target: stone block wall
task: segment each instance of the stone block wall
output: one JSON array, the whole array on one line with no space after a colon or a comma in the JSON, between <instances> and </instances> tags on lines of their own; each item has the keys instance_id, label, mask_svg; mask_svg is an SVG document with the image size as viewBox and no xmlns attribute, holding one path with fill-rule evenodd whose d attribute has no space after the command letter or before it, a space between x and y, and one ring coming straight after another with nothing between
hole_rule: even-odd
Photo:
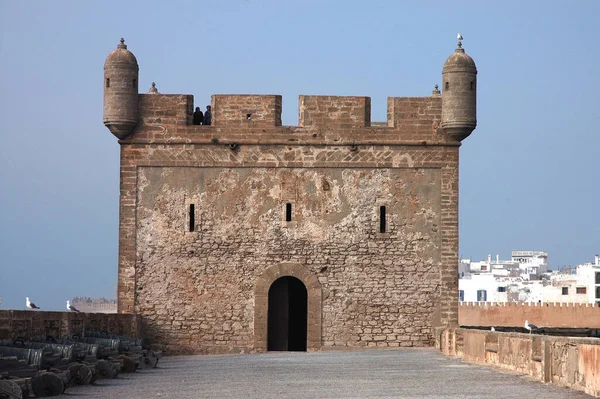
<instances>
[{"instance_id":1,"label":"stone block wall","mask_svg":"<svg viewBox=\"0 0 600 399\"><path fill-rule=\"evenodd\" d=\"M282 101L282 97L278 95L212 95L213 121L214 127L266 127L281 126Z\"/></svg>"},{"instance_id":2,"label":"stone block wall","mask_svg":"<svg viewBox=\"0 0 600 399\"><path fill-rule=\"evenodd\" d=\"M191 124L193 112L193 96L189 95L174 95L152 94L146 94L144 95L139 95L139 107L138 126L185 126ZM163 131L163 135L167 133Z\"/></svg>"},{"instance_id":3,"label":"stone block wall","mask_svg":"<svg viewBox=\"0 0 600 399\"><path fill-rule=\"evenodd\" d=\"M49 335L60 337L73 334L81 334L86 331L105 331L112 334L125 335L131 337L140 337L140 318L134 314L83 313L17 310L0 310L0 339L13 339L20 337L27 339L37 338L43 340Z\"/></svg>"},{"instance_id":4,"label":"stone block wall","mask_svg":"<svg viewBox=\"0 0 600 399\"><path fill-rule=\"evenodd\" d=\"M441 96L435 96L428 97L394 97L388 98L388 125L399 129L427 133L435 132L438 128L441 122L441 115L442 105Z\"/></svg>"},{"instance_id":5,"label":"stone block wall","mask_svg":"<svg viewBox=\"0 0 600 399\"><path fill-rule=\"evenodd\" d=\"M310 126L320 126L334 129L370 126L371 104L369 97L331 96L313 96L301 95L299 99L299 126L307 127Z\"/></svg>"},{"instance_id":6,"label":"stone block wall","mask_svg":"<svg viewBox=\"0 0 600 399\"><path fill-rule=\"evenodd\" d=\"M266 350L266 297L274 276L297 276L308 289L308 348L430 346L434 343L433 327L458 323L456 267L458 260L458 144L435 127L435 120L425 129L419 124L370 128L370 98L362 97L301 96L300 127L277 126L279 96L213 96L215 126L189 126L192 102L188 95L146 100L151 94L141 95L140 124L130 137L121 141L121 187L118 310L140 314L145 338L166 346L170 353L214 353L260 351ZM251 107L264 115L257 119L239 119ZM380 208L386 206L386 232L380 233ZM326 107L337 104L346 108L339 115ZM291 204L292 219L285 221L286 205ZM427 98L423 103L438 102Z\"/></svg>"},{"instance_id":7,"label":"stone block wall","mask_svg":"<svg viewBox=\"0 0 600 399\"><path fill-rule=\"evenodd\" d=\"M478 330L438 328L436 332L436 347L446 355L459 356L470 362L498 367L509 371L525 374L544 382L583 391L596 397L600 397L600 376L598 375L600 354L600 338L577 338L548 336L532 334L506 333Z\"/></svg>"},{"instance_id":8,"label":"stone block wall","mask_svg":"<svg viewBox=\"0 0 600 399\"><path fill-rule=\"evenodd\" d=\"M460 302L459 307L459 322L460 326L501 327L523 327L526 320L540 327L567 328L600 328L600 307L595 304L553 303L520 303L516 302L500 303L470 302Z\"/></svg>"}]
</instances>

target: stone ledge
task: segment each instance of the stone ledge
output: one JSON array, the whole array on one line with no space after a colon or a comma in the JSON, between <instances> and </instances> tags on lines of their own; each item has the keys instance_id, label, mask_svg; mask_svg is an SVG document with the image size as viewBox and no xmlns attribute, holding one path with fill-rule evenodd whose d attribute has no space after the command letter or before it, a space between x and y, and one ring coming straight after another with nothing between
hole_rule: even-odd
<instances>
[{"instance_id":1,"label":"stone ledge","mask_svg":"<svg viewBox=\"0 0 600 399\"><path fill-rule=\"evenodd\" d=\"M579 390L596 397L600 397L600 372L598 360L600 356L600 338L557 337L533 334L507 333L491 331L440 327L435 330L436 347L445 354L451 356L457 356L469 362L488 365L510 371L528 375L543 382Z\"/></svg>"}]
</instances>

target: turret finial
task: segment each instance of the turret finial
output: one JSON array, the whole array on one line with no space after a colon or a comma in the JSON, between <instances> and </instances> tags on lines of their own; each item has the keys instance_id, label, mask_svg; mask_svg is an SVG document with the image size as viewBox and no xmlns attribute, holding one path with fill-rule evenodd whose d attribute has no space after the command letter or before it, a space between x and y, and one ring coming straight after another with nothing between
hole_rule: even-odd
<instances>
[{"instance_id":1,"label":"turret finial","mask_svg":"<svg viewBox=\"0 0 600 399\"><path fill-rule=\"evenodd\" d=\"M157 89L156 86L155 82L152 82L152 86L149 91L148 94L160 94Z\"/></svg>"},{"instance_id":2,"label":"turret finial","mask_svg":"<svg viewBox=\"0 0 600 399\"><path fill-rule=\"evenodd\" d=\"M441 95L441 93L439 89L439 87L437 84L434 86L434 90L432 91L432 95Z\"/></svg>"},{"instance_id":3,"label":"turret finial","mask_svg":"<svg viewBox=\"0 0 600 399\"><path fill-rule=\"evenodd\" d=\"M120 40L120 44L116 47L119 49L127 49L127 45L125 45L125 41L124 38L121 38Z\"/></svg>"}]
</instances>

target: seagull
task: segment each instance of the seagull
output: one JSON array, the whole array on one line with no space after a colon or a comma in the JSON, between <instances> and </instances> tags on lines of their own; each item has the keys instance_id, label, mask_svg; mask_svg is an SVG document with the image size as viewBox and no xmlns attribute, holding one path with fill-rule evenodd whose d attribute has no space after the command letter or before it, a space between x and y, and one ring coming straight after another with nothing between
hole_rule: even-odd
<instances>
[{"instance_id":1,"label":"seagull","mask_svg":"<svg viewBox=\"0 0 600 399\"><path fill-rule=\"evenodd\" d=\"M525 329L527 329L530 333L531 335L532 331L532 330L536 330L540 328L539 327L535 325L528 322L528 320L526 320L524 325Z\"/></svg>"},{"instance_id":2,"label":"seagull","mask_svg":"<svg viewBox=\"0 0 600 399\"><path fill-rule=\"evenodd\" d=\"M80 313L80 311L73 306L71 305L69 300L67 300L66 303L67 310L71 311L72 312Z\"/></svg>"},{"instance_id":3,"label":"seagull","mask_svg":"<svg viewBox=\"0 0 600 399\"><path fill-rule=\"evenodd\" d=\"M40 309L40 308L30 301L29 297L26 297L26 304L27 308L32 309Z\"/></svg>"},{"instance_id":4,"label":"seagull","mask_svg":"<svg viewBox=\"0 0 600 399\"><path fill-rule=\"evenodd\" d=\"M460 41L461 40L463 40L463 38L461 34L459 32L457 35L457 39Z\"/></svg>"},{"instance_id":5,"label":"seagull","mask_svg":"<svg viewBox=\"0 0 600 399\"><path fill-rule=\"evenodd\" d=\"M492 326L491 329L492 332L496 331L494 326Z\"/></svg>"}]
</instances>

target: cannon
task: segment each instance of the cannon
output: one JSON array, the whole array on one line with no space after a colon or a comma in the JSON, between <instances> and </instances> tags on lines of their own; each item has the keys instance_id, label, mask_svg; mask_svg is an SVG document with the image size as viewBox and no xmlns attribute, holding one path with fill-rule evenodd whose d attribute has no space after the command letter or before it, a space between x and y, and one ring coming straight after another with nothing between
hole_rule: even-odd
<instances>
[{"instance_id":1,"label":"cannon","mask_svg":"<svg viewBox=\"0 0 600 399\"><path fill-rule=\"evenodd\" d=\"M132 338L125 336L113 334L109 334L104 331L101 332L86 332L86 337L91 338L115 339L119 341L118 349L120 354L125 354L131 357L139 358L139 363L138 367L143 368L153 368L157 367L158 361L161 356L161 352L151 350L150 348L144 346L143 338Z\"/></svg>"},{"instance_id":2,"label":"cannon","mask_svg":"<svg viewBox=\"0 0 600 399\"><path fill-rule=\"evenodd\" d=\"M123 362L117 359L110 360L98 358L98 353L100 349L100 345L98 344L82 342L66 338L58 339L49 335L46 339L52 344L68 345L72 347L73 355L73 360L78 363L82 363L95 368L95 373L92 382L96 379L107 379L116 378L122 367Z\"/></svg>"},{"instance_id":3,"label":"cannon","mask_svg":"<svg viewBox=\"0 0 600 399\"><path fill-rule=\"evenodd\" d=\"M42 367L44 355L44 349L38 349L24 348L0 346L0 375L2 379L2 389L10 393L14 396L18 394L15 384L19 386L21 390L22 397L27 397L29 393L33 393L36 397L53 396L63 394L70 379L70 374L69 370L50 369L50 371L45 371Z\"/></svg>"},{"instance_id":4,"label":"cannon","mask_svg":"<svg viewBox=\"0 0 600 399\"><path fill-rule=\"evenodd\" d=\"M67 385L85 385L93 383L98 377L95 364L79 362L78 363L74 345L48 342L32 342L21 339L17 339L13 341L0 341L0 345L7 347L25 348L32 349L42 349L42 357L38 367L43 370L58 370L63 371L68 370L70 375Z\"/></svg>"}]
</instances>

